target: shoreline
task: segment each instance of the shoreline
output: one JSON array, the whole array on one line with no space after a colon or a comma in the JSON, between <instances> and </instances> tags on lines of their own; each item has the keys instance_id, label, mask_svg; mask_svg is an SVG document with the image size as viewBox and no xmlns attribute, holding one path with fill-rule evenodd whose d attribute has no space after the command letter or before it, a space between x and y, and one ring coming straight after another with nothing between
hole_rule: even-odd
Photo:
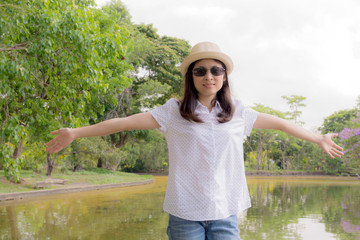
<instances>
[{"instance_id":1,"label":"shoreline","mask_svg":"<svg viewBox=\"0 0 360 240\"><path fill-rule=\"evenodd\" d=\"M254 170L248 170L245 175L248 176L319 176L338 177L349 177L353 178L358 179L360 180L360 176L358 175L353 174L353 175L344 173L339 175L329 174L322 172L299 171L274 171Z\"/></svg>"},{"instance_id":2,"label":"shoreline","mask_svg":"<svg viewBox=\"0 0 360 240\"><path fill-rule=\"evenodd\" d=\"M3 202L18 200L22 200L34 197L46 196L59 194L68 193L88 191L100 190L112 188L118 188L150 184L154 183L154 179L150 179L141 181L125 183L109 184L90 185L82 186L75 186L63 187L55 189L49 189L30 191L10 193L0 193L0 203L5 203Z\"/></svg>"},{"instance_id":3,"label":"shoreline","mask_svg":"<svg viewBox=\"0 0 360 240\"><path fill-rule=\"evenodd\" d=\"M149 179L147 180L124 183L102 184L94 185L72 186L63 186L58 188L52 189L44 189L40 190L28 191L9 193L0 193L0 204L2 204L16 200L22 200L34 197L46 196L69 193L89 191L93 191L114 188L119 188L150 184L154 183L154 179ZM273 177L285 177L298 176L309 177L313 176L344 177L349 177L360 180L360 178L355 176L345 175L340 176L327 174L322 172L312 172L290 171L282 171L276 172L272 171L254 170L247 170L246 173L246 177L256 176ZM152 172L154 173L136 173L134 174L142 175L165 176L169 174L164 172L158 173Z\"/></svg>"},{"instance_id":4,"label":"shoreline","mask_svg":"<svg viewBox=\"0 0 360 240\"><path fill-rule=\"evenodd\" d=\"M292 170L286 171L280 171L252 170L248 170L244 172L246 176L327 176L331 177L331 176L335 177L339 176L354 177L358 177L355 175L337 175L327 174L323 172L300 171L290 171ZM166 172L162 172L158 173L154 172L135 172L135 174L142 175L164 176L166 176L169 174Z\"/></svg>"},{"instance_id":5,"label":"shoreline","mask_svg":"<svg viewBox=\"0 0 360 240\"><path fill-rule=\"evenodd\" d=\"M323 172L314 172L296 171L273 171L255 170L248 170L245 175L248 176L335 176L337 175L333 175L327 174Z\"/></svg>"}]
</instances>

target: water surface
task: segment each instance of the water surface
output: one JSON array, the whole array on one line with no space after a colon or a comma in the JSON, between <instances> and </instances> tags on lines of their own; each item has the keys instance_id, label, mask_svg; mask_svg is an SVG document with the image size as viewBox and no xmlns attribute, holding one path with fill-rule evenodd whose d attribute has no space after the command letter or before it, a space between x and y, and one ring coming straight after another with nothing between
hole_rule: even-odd
<instances>
[{"instance_id":1,"label":"water surface","mask_svg":"<svg viewBox=\"0 0 360 240\"><path fill-rule=\"evenodd\" d=\"M114 189L58 195L11 202L0 203L0 239L120 239L127 240L142 239L152 239L156 240L167 239L166 232L168 216L161 210L167 181L167 177L157 176L154 184ZM261 239L314 239L318 240L339 239L360 239L360 181L353 178L322 177L248 177L248 184L253 206L239 217L239 226L242 239L254 240Z\"/></svg>"}]
</instances>

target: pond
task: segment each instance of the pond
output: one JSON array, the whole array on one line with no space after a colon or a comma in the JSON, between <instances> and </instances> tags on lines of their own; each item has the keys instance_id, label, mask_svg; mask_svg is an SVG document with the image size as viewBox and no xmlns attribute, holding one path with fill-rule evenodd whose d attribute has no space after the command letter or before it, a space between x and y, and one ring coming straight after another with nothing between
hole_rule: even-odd
<instances>
[{"instance_id":1,"label":"pond","mask_svg":"<svg viewBox=\"0 0 360 240\"><path fill-rule=\"evenodd\" d=\"M0 203L0 239L120 239L127 240L142 239L152 239L156 240L167 239L166 232L168 216L162 210L162 206L167 180L166 176L155 176L155 184L114 189L58 195L10 202ZM247 177L253 206L242 214L239 218L239 225L242 239L254 240L261 239L315 239L319 240L336 239L360 239L360 181L353 178L335 177L254 177Z\"/></svg>"}]
</instances>

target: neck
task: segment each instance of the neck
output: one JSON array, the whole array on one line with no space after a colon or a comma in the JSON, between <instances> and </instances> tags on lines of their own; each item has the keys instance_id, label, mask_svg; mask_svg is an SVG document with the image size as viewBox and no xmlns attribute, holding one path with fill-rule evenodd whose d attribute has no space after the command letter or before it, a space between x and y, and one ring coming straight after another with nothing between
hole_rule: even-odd
<instances>
[{"instance_id":1,"label":"neck","mask_svg":"<svg viewBox=\"0 0 360 240\"><path fill-rule=\"evenodd\" d=\"M200 103L204 106L208 108L209 112L211 112L211 111L214 106L213 101L212 102L213 98L203 98L199 99L201 98L198 99Z\"/></svg>"}]
</instances>

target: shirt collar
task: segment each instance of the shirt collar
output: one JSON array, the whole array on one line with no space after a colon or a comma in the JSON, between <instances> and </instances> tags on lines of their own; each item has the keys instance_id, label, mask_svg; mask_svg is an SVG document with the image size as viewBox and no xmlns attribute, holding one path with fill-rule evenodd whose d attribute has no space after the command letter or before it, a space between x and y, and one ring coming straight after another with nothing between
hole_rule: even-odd
<instances>
[{"instance_id":1,"label":"shirt collar","mask_svg":"<svg viewBox=\"0 0 360 240\"><path fill-rule=\"evenodd\" d=\"M206 107L197 100L196 112L209 113L209 111L207 107ZM222 109L219 102L216 99L215 105L212 110L211 113L215 112L216 113L221 112L222 110Z\"/></svg>"}]
</instances>

